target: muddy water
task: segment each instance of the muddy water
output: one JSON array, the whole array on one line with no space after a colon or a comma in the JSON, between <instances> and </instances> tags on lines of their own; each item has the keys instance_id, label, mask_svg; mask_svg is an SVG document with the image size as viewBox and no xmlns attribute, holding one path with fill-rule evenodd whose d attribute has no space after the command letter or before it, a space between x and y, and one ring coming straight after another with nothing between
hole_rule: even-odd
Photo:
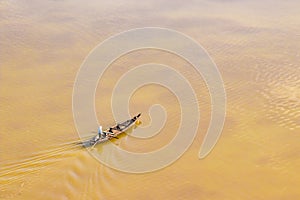
<instances>
[{"instance_id":1,"label":"muddy water","mask_svg":"<svg viewBox=\"0 0 300 200\"><path fill-rule=\"evenodd\" d=\"M144 3L137 1L115 1L111 2L91 1L87 3L82 1L30 1L32 3L1 0L0 5L0 100L1 104L0 115L1 119L0 134L0 199L273 199L299 199L300 138L299 134L300 126L300 51L300 30L299 1L280 2L268 1L199 1L183 2L155 1ZM111 125L114 121L111 111L110 102L112 88L119 78L129 69L140 64L153 62L166 64L175 68L190 81L197 95L201 118L197 136L189 150L175 164L156 172L138 175L123 173L106 167L98 162L85 150L73 144L79 140L73 121L72 112L72 89L76 74L84 58L97 44L113 34L130 29L145 26L158 26L170 28L180 31L194 38L207 50L218 66L223 78L227 95L227 111L225 127L219 142L209 156L202 160L198 160L198 153L210 120L210 97L204 82L185 61L171 54L154 50L145 50L131 53L115 61L105 73L98 86L95 100L98 119L104 127ZM175 96L165 88L155 85L149 85L136 91L132 97L129 108L132 113L143 112L142 127L150 123L148 110L151 105L159 103L165 107L168 116L166 124L158 135L147 140L139 140L125 135L113 143L127 150L137 152L148 152L164 146L173 138L180 121L180 109Z\"/></svg>"}]
</instances>

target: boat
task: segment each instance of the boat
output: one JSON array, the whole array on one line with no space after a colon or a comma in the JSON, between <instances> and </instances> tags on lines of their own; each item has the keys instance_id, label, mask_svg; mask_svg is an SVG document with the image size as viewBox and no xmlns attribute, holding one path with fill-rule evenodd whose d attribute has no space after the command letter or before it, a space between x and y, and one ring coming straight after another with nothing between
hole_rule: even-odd
<instances>
[{"instance_id":1,"label":"boat","mask_svg":"<svg viewBox=\"0 0 300 200\"><path fill-rule=\"evenodd\" d=\"M114 138L117 138L117 136L124 132L133 126L137 120L141 115L141 113L139 113L139 114L130 119L125 121L121 123L119 123L114 126L110 127L104 131L103 132L101 126L99 127L97 135L96 135L92 138L86 141L83 141L82 144L83 147L92 147L96 145L97 144L106 142Z\"/></svg>"}]
</instances>

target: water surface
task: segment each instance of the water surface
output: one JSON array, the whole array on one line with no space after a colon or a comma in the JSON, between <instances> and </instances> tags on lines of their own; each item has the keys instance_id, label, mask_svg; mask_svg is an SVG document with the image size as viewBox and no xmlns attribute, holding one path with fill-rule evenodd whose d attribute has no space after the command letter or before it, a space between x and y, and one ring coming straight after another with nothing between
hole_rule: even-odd
<instances>
[{"instance_id":1,"label":"water surface","mask_svg":"<svg viewBox=\"0 0 300 200\"><path fill-rule=\"evenodd\" d=\"M0 114L1 119L0 134L0 199L263 199L299 199L300 138L299 134L300 124L300 51L300 21L298 1L187 1L152 1L148 2L132 1L35 1L30 2L1 0L0 5L0 101L1 105ZM218 66L223 78L227 95L227 113L225 127L219 142L209 156L202 160L198 160L198 153L210 120L210 97L204 82L185 61L169 53L155 50L146 50L134 52L120 58L110 66L99 83L95 99L98 119L105 128L115 122L111 112L110 101L112 87L125 72L137 65L152 62L166 64L175 68L190 81L197 95L201 117L197 137L190 148L180 159L170 166L157 172L138 175L123 173L106 167L98 162L86 151L73 145L79 138L74 125L72 114L72 90L77 71L86 56L96 45L111 35L130 29L145 26L156 26L174 29L192 37L206 49ZM175 96L163 87L150 85L136 91L131 100L130 109L131 113L143 112L142 125L146 125L151 122L147 111L151 105L158 103L165 106L168 116L166 125L157 136L146 140L139 140L125 135L114 143L127 150L137 152L148 152L166 145L174 135L180 121L180 110Z\"/></svg>"}]
</instances>

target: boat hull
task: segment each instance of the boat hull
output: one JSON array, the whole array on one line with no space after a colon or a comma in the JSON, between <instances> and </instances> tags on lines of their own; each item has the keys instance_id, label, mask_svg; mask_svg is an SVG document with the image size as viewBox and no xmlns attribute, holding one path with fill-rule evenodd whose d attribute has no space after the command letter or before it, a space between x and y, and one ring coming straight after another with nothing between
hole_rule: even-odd
<instances>
[{"instance_id":1,"label":"boat hull","mask_svg":"<svg viewBox=\"0 0 300 200\"><path fill-rule=\"evenodd\" d=\"M114 125L116 126L111 127L104 131L104 134L105 132L107 136L105 137L99 138L98 134L92 138L86 141L83 141L82 144L83 147L89 147L94 146L98 144L106 142L116 137L124 132L133 126L137 120L141 115L142 114L139 114L130 119L125 121L125 122Z\"/></svg>"}]
</instances>

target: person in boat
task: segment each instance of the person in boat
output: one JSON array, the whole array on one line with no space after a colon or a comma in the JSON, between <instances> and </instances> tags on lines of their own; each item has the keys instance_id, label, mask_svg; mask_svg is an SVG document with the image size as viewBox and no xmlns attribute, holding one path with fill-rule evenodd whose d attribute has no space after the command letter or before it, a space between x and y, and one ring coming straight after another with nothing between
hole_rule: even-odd
<instances>
[{"instance_id":1,"label":"person in boat","mask_svg":"<svg viewBox=\"0 0 300 200\"><path fill-rule=\"evenodd\" d=\"M115 132L114 134L113 130L117 130L116 127L110 127L106 135L108 138L114 138L119 139L115 136Z\"/></svg>"},{"instance_id":2,"label":"person in boat","mask_svg":"<svg viewBox=\"0 0 300 200\"><path fill-rule=\"evenodd\" d=\"M117 126L115 128L116 130L121 131L121 129L118 123Z\"/></svg>"},{"instance_id":3,"label":"person in boat","mask_svg":"<svg viewBox=\"0 0 300 200\"><path fill-rule=\"evenodd\" d=\"M108 132L113 133L113 130L116 130L121 131L121 129L119 125L114 126L116 127L110 127L108 131Z\"/></svg>"},{"instance_id":4,"label":"person in boat","mask_svg":"<svg viewBox=\"0 0 300 200\"><path fill-rule=\"evenodd\" d=\"M102 126L99 126L98 129L98 134L96 138L96 140L100 139L101 138L105 138L107 134L105 133L107 132L102 131Z\"/></svg>"}]
</instances>

